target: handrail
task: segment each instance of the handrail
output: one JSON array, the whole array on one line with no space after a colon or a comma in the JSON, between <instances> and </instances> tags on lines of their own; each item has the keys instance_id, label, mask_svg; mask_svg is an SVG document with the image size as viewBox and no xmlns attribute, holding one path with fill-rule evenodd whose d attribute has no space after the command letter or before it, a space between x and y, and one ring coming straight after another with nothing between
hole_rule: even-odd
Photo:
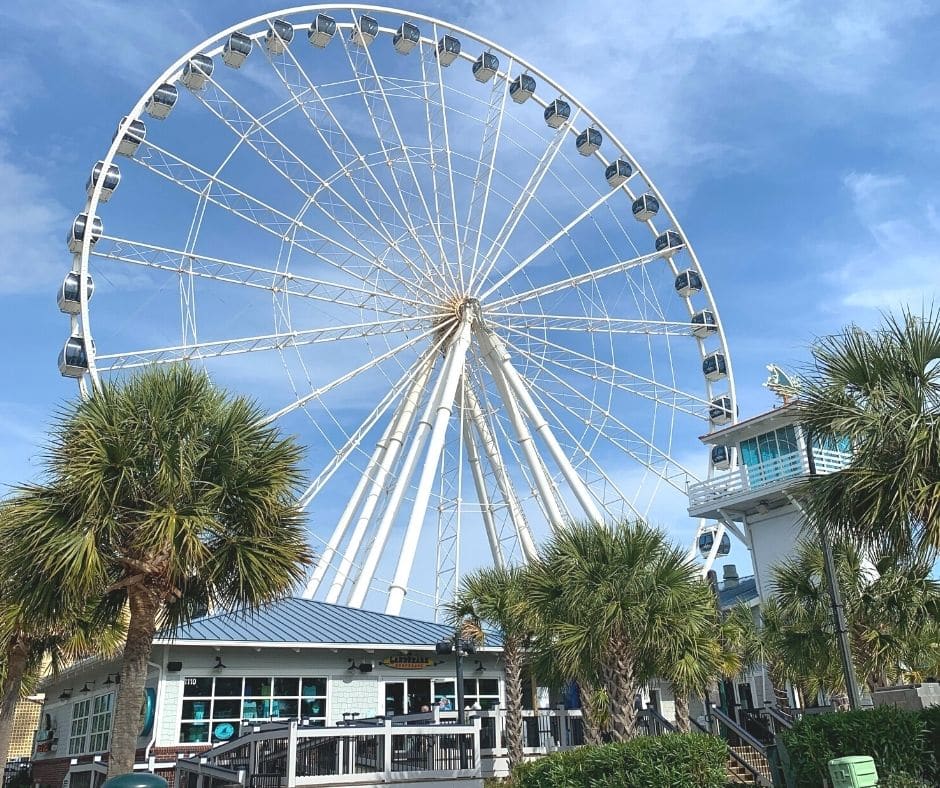
<instances>
[{"instance_id":1,"label":"handrail","mask_svg":"<svg viewBox=\"0 0 940 788\"><path fill-rule=\"evenodd\" d=\"M771 718L774 722L779 724L789 731L793 726L793 721L782 713L776 707L770 706L765 706L764 710Z\"/></svg>"},{"instance_id":2,"label":"handrail","mask_svg":"<svg viewBox=\"0 0 940 788\"><path fill-rule=\"evenodd\" d=\"M756 767L749 763L741 756L728 744L727 748L728 756L737 764L747 771L762 788L773 788L773 783L767 780ZM696 719L690 718L690 727L694 727L701 733L705 735L713 736L716 735L701 725Z\"/></svg>"},{"instance_id":3,"label":"handrail","mask_svg":"<svg viewBox=\"0 0 940 788\"><path fill-rule=\"evenodd\" d=\"M731 729L738 737L766 758L766 746L749 733L734 720L713 704L709 703L709 713L727 727Z\"/></svg>"},{"instance_id":4,"label":"handrail","mask_svg":"<svg viewBox=\"0 0 940 788\"><path fill-rule=\"evenodd\" d=\"M638 718L647 718L652 721L654 721L659 729L668 732L676 732L677 728L657 711L653 708L648 707L639 711Z\"/></svg>"}]
</instances>

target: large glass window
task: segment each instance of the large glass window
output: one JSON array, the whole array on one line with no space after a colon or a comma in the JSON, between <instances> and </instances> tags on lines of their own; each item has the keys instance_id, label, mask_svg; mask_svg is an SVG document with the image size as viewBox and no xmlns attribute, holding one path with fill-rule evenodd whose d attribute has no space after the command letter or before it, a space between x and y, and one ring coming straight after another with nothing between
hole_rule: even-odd
<instances>
[{"instance_id":1,"label":"large glass window","mask_svg":"<svg viewBox=\"0 0 940 788\"><path fill-rule=\"evenodd\" d=\"M89 752L103 752L108 750L109 741L112 722L113 692L98 696L93 699L91 719L91 733L89 745Z\"/></svg>"},{"instance_id":2,"label":"large glass window","mask_svg":"<svg viewBox=\"0 0 940 788\"><path fill-rule=\"evenodd\" d=\"M86 699L73 704L69 742L69 754L78 754L85 751L85 747L88 728L90 707L91 703L89 699Z\"/></svg>"},{"instance_id":3,"label":"large glass window","mask_svg":"<svg viewBox=\"0 0 940 788\"><path fill-rule=\"evenodd\" d=\"M464 700L465 706L472 707L476 702L482 710L490 710L499 705L500 700L498 679L478 678L464 678ZM434 699L438 706L443 698L444 704L442 710L456 710L455 682L451 680L436 680L434 684Z\"/></svg>"},{"instance_id":4,"label":"large glass window","mask_svg":"<svg viewBox=\"0 0 940 788\"><path fill-rule=\"evenodd\" d=\"M226 741L238 735L243 721L278 719L310 719L315 726L326 726L327 679L323 677L245 677L219 676L215 677L185 677L179 739L181 743L204 743Z\"/></svg>"}]
</instances>

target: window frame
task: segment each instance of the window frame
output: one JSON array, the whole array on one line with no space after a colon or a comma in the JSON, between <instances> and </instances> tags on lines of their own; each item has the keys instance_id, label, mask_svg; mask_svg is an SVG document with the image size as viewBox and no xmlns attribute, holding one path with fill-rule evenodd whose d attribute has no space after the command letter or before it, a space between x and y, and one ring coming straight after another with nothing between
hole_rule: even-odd
<instances>
[{"instance_id":1,"label":"window frame","mask_svg":"<svg viewBox=\"0 0 940 788\"><path fill-rule=\"evenodd\" d=\"M68 755L75 755L84 753L88 738L91 704L91 698L84 698L72 703L68 749ZM77 724L81 724L80 730L76 731Z\"/></svg>"}]
</instances>

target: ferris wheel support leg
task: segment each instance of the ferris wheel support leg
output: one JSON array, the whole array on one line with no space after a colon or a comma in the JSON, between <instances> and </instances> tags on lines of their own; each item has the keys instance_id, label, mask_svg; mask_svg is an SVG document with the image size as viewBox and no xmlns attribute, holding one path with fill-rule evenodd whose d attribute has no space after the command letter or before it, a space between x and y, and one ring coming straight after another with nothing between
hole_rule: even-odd
<instances>
[{"instance_id":1,"label":"ferris wheel support leg","mask_svg":"<svg viewBox=\"0 0 940 788\"><path fill-rule=\"evenodd\" d=\"M469 419L464 418L462 426L468 461L476 492L481 508L481 513L495 566L501 569L504 565L504 560L495 525L492 503L487 491L480 458L473 435ZM468 398L464 395L463 404L465 412L469 411Z\"/></svg>"},{"instance_id":2,"label":"ferris wheel support leg","mask_svg":"<svg viewBox=\"0 0 940 788\"><path fill-rule=\"evenodd\" d=\"M483 360L495 382L513 429L534 479L540 503L553 530L558 530L564 526L564 520L557 502L553 485L544 471L544 467L537 452L532 435L525 422L519 406L499 363L486 339L483 330L478 335L483 351Z\"/></svg>"},{"instance_id":3,"label":"ferris wheel support leg","mask_svg":"<svg viewBox=\"0 0 940 788\"><path fill-rule=\"evenodd\" d=\"M527 560L534 560L538 552L521 506L513 488L500 453L496 440L486 421L478 400L472 388L467 386L466 395L473 424L480 438L481 444L496 478L499 489L509 509L510 516L524 555Z\"/></svg>"},{"instance_id":4,"label":"ferris wheel support leg","mask_svg":"<svg viewBox=\"0 0 940 788\"><path fill-rule=\"evenodd\" d=\"M471 338L472 316L468 311L464 316L457 334L448 353L448 364L439 400L435 407L433 427L425 460L419 480L397 567L390 589L385 613L398 616L406 593L406 589L417 550L420 534L424 521L432 487L444 446L447 428L453 409L459 381L464 372L465 361Z\"/></svg>"},{"instance_id":5,"label":"ferris wheel support leg","mask_svg":"<svg viewBox=\"0 0 940 788\"><path fill-rule=\"evenodd\" d=\"M388 501L368 553L347 601L349 607L361 607L365 599L395 519L414 472L418 458L426 443L432 424L433 417L450 370L452 366L453 356L451 345L433 388L427 404L412 435L408 451L402 464L398 471L396 482Z\"/></svg>"},{"instance_id":6,"label":"ferris wheel support leg","mask_svg":"<svg viewBox=\"0 0 940 788\"><path fill-rule=\"evenodd\" d=\"M383 454L348 544L329 589L326 599L327 603L336 603L348 578L355 556L361 548L366 530L376 508L389 473L398 457L405 435L410 430L421 396L428 381L433 367L433 357L430 357L419 373L402 404L402 408L393 421Z\"/></svg>"},{"instance_id":7,"label":"ferris wheel support leg","mask_svg":"<svg viewBox=\"0 0 940 788\"><path fill-rule=\"evenodd\" d=\"M478 332L482 346L489 351L488 356L492 363L498 365L509 387L520 403L523 410L533 424L536 432L545 443L551 456L558 466L585 514L592 522L601 523L604 519L584 482L574 468L556 438L553 431L539 409L521 377L512 364L509 354L499 337L492 332L482 328Z\"/></svg>"}]
</instances>

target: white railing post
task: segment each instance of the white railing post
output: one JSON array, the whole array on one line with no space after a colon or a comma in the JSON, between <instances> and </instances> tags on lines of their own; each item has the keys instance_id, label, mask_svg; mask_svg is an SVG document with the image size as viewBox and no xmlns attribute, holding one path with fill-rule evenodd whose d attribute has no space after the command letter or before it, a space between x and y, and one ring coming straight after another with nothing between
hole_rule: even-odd
<instances>
[{"instance_id":1,"label":"white railing post","mask_svg":"<svg viewBox=\"0 0 940 788\"><path fill-rule=\"evenodd\" d=\"M556 711L556 716L558 720L559 740L558 745L561 750L568 749L570 740L568 726L570 722L569 712L563 709Z\"/></svg>"},{"instance_id":2,"label":"white railing post","mask_svg":"<svg viewBox=\"0 0 940 788\"><path fill-rule=\"evenodd\" d=\"M391 780L392 764L392 723L391 719L385 719L383 728L384 748L384 770L387 780Z\"/></svg>"},{"instance_id":3,"label":"white railing post","mask_svg":"<svg viewBox=\"0 0 940 788\"><path fill-rule=\"evenodd\" d=\"M473 719L474 733L473 739L474 743L474 766L475 770L478 774L482 773L481 750L481 737L482 719L478 716Z\"/></svg>"},{"instance_id":4,"label":"white railing post","mask_svg":"<svg viewBox=\"0 0 940 788\"><path fill-rule=\"evenodd\" d=\"M503 754L503 742L504 724L505 724L503 711L501 707L497 707L494 722L495 733L494 738L494 755L498 756Z\"/></svg>"},{"instance_id":5,"label":"white railing post","mask_svg":"<svg viewBox=\"0 0 940 788\"><path fill-rule=\"evenodd\" d=\"M295 788L297 780L296 768L298 737L297 725L297 721L291 721L289 726L288 735L287 774L287 784L288 788Z\"/></svg>"}]
</instances>

